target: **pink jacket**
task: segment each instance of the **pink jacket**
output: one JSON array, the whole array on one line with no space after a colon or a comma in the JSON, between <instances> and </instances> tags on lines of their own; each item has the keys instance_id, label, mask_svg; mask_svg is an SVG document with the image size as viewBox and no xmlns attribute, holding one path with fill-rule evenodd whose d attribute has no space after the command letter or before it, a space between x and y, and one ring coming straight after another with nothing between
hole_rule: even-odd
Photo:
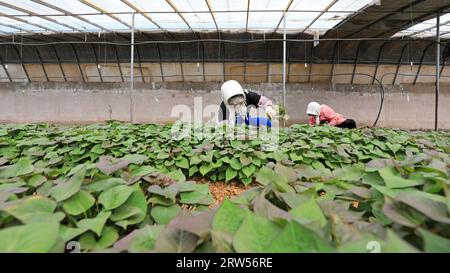
<instances>
[{"instance_id":1,"label":"pink jacket","mask_svg":"<svg viewBox=\"0 0 450 273\"><path fill-rule=\"evenodd\" d=\"M324 104L323 103L320 107L320 111L319 120L322 121L326 121L330 124L328 125L334 126L338 125L344 121L346 120L343 115L337 113L330 107ZM316 118L314 117L310 117L309 120L309 124L311 125L315 125L316 123Z\"/></svg>"}]
</instances>

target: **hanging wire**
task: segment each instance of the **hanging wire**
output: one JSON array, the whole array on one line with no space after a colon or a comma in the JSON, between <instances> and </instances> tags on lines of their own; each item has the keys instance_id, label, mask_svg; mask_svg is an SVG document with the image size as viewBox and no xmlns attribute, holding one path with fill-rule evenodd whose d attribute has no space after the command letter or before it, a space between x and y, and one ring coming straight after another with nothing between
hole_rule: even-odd
<instances>
[{"instance_id":1,"label":"hanging wire","mask_svg":"<svg viewBox=\"0 0 450 273\"><path fill-rule=\"evenodd\" d=\"M200 72L200 67L199 69L200 63L200 42L198 42L197 45L197 72Z\"/></svg>"},{"instance_id":2,"label":"hanging wire","mask_svg":"<svg viewBox=\"0 0 450 273\"><path fill-rule=\"evenodd\" d=\"M156 44L183 44L187 43L210 42L232 43L237 44L257 43L266 42L279 42L285 40L281 38L274 38L272 39L237 40L221 39L197 39L175 40L149 40L140 42L136 42L135 45ZM129 42L112 42L104 40L102 41L87 41L89 42L81 41L60 41L38 42L10 42L6 41L0 42L0 45L13 45L36 46L54 45L63 44L99 44L100 46L104 44L110 45L125 46L129 46L132 44ZM320 42L331 41L374 41L403 42L410 42L422 41L425 39L409 39L387 38L321 38ZM304 43L304 42L313 43L314 41L310 39L286 39L287 42L291 42Z\"/></svg>"},{"instance_id":3,"label":"hanging wire","mask_svg":"<svg viewBox=\"0 0 450 273\"><path fill-rule=\"evenodd\" d=\"M107 44L105 43L104 46L104 66L106 69L107 51ZM106 34L104 34L103 37L104 43L105 41L106 43Z\"/></svg>"},{"instance_id":4,"label":"hanging wire","mask_svg":"<svg viewBox=\"0 0 450 273\"><path fill-rule=\"evenodd\" d=\"M413 49L412 48L412 43L410 39L409 41L409 54L410 68L411 72L413 68L412 53ZM412 4L412 0L409 1L410 5L410 17L411 27L415 26L414 25L414 23L412 11L413 11Z\"/></svg>"}]
</instances>

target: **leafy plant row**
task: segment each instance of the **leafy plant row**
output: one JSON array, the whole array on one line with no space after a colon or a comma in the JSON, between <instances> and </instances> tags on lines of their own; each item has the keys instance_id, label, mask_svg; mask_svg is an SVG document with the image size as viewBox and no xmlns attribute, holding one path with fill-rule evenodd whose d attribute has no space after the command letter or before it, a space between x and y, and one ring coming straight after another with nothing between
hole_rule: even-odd
<instances>
[{"instance_id":1,"label":"leafy plant row","mask_svg":"<svg viewBox=\"0 0 450 273\"><path fill-rule=\"evenodd\" d=\"M87 126L5 125L0 127L0 252L63 252L68 242L79 242L82 251L147 252L364 252L376 250L384 252L450 252L449 134L445 132L411 132L383 129L341 130L337 128L294 126L281 131L277 149L266 149L264 140L228 140L213 134L204 138L176 139L170 131L172 126L112 124ZM203 176L214 179L214 175L248 183L255 182L254 187L235 198L226 201L218 207L210 207L213 201L207 185L191 181L185 177Z\"/></svg>"}]
</instances>

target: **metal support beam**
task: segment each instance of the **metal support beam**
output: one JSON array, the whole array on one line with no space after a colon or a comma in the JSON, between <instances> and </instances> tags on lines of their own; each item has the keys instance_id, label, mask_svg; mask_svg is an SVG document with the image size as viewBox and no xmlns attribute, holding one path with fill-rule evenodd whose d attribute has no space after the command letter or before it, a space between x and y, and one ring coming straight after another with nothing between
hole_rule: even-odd
<instances>
[{"instance_id":1,"label":"metal support beam","mask_svg":"<svg viewBox=\"0 0 450 273\"><path fill-rule=\"evenodd\" d=\"M286 110L286 12L284 12L283 17L283 106Z\"/></svg>"},{"instance_id":2,"label":"metal support beam","mask_svg":"<svg viewBox=\"0 0 450 273\"><path fill-rule=\"evenodd\" d=\"M208 7L209 12L211 15L218 35L218 51L219 53L217 62L218 61L219 63L220 59L221 53L222 48L220 40L221 40L221 34L218 27L215 17L214 13L211 6L210 0L205 0L206 3ZM225 66L223 60L222 61L222 81L225 81Z\"/></svg>"},{"instance_id":3,"label":"metal support beam","mask_svg":"<svg viewBox=\"0 0 450 273\"><path fill-rule=\"evenodd\" d=\"M0 54L0 61L4 71L5 71L6 74L10 82L12 82L12 80L8 70L2 57L1 56Z\"/></svg>"},{"instance_id":4,"label":"metal support beam","mask_svg":"<svg viewBox=\"0 0 450 273\"><path fill-rule=\"evenodd\" d=\"M434 10L430 12L424 14L414 19L415 22L421 22L424 20L428 19L431 15L435 15L438 11L443 10L444 10L450 7L450 4L446 5L439 8L439 10ZM424 31L435 28L435 26L433 26L433 27L422 30L415 33L412 33L405 36L415 35L414 34L423 32ZM410 23L406 24L396 30L400 31L403 30L411 25ZM384 34L388 32L393 29L390 29L390 30L375 36L374 38L383 37L386 35ZM447 24L450 21L446 21L448 22L440 23L443 25Z\"/></svg>"},{"instance_id":5,"label":"metal support beam","mask_svg":"<svg viewBox=\"0 0 450 273\"><path fill-rule=\"evenodd\" d=\"M125 22L121 20L118 16L115 15L110 13L94 3L90 0L80 0L80 2L88 6L93 9L97 10L98 11L102 14L104 14L110 17L118 22L131 29L131 26Z\"/></svg>"},{"instance_id":6,"label":"metal support beam","mask_svg":"<svg viewBox=\"0 0 450 273\"><path fill-rule=\"evenodd\" d=\"M283 21L286 13L289 9L293 1L294 0L290 0L287 5L285 9L283 11L283 15L281 19L280 17L280 19L276 27L275 27L273 32L276 32L276 29L277 31Z\"/></svg>"},{"instance_id":7,"label":"metal support beam","mask_svg":"<svg viewBox=\"0 0 450 273\"><path fill-rule=\"evenodd\" d=\"M182 81L184 82L185 80L183 68L183 59L182 54L181 45L182 44L178 43L178 50L180 61L179 60L181 71Z\"/></svg>"},{"instance_id":8,"label":"metal support beam","mask_svg":"<svg viewBox=\"0 0 450 273\"><path fill-rule=\"evenodd\" d=\"M141 57L139 49L139 45L137 45L136 48L136 55L138 60L140 73L141 73L142 82L145 82L145 78L143 72Z\"/></svg>"},{"instance_id":9,"label":"metal support beam","mask_svg":"<svg viewBox=\"0 0 450 273\"><path fill-rule=\"evenodd\" d=\"M60 58L54 45L52 45L52 48L55 54L56 59L62 74L65 82L67 82L67 79L61 63Z\"/></svg>"},{"instance_id":10,"label":"metal support beam","mask_svg":"<svg viewBox=\"0 0 450 273\"><path fill-rule=\"evenodd\" d=\"M382 54L384 47L390 42L384 42L380 48L377 59L376 66L373 77L372 82L372 86L375 82L375 80L377 75L380 62Z\"/></svg>"},{"instance_id":11,"label":"metal support beam","mask_svg":"<svg viewBox=\"0 0 450 273\"><path fill-rule=\"evenodd\" d=\"M114 45L114 53L116 60L116 64L117 64L121 79L121 82L124 82L124 77L120 62L119 56L118 54L117 45ZM106 43L105 46L106 48Z\"/></svg>"},{"instance_id":12,"label":"metal support beam","mask_svg":"<svg viewBox=\"0 0 450 273\"><path fill-rule=\"evenodd\" d=\"M97 70L99 74L100 81L103 82L103 78L101 72L100 65L97 54L95 50L94 44L91 44L92 51L93 51L96 62L97 68Z\"/></svg>"},{"instance_id":13,"label":"metal support beam","mask_svg":"<svg viewBox=\"0 0 450 273\"><path fill-rule=\"evenodd\" d=\"M204 83L206 81L205 72L205 50L203 42L202 43L202 78ZM203 40L200 33L198 34L201 40ZM198 60L197 65L199 65L199 57L198 55ZM199 51L198 49L198 53L199 55Z\"/></svg>"},{"instance_id":14,"label":"metal support beam","mask_svg":"<svg viewBox=\"0 0 450 273\"><path fill-rule=\"evenodd\" d=\"M438 109L439 103L440 83L440 16L441 12L439 11L437 12L436 37L436 82L435 103L435 124L434 129L438 131Z\"/></svg>"},{"instance_id":15,"label":"metal support beam","mask_svg":"<svg viewBox=\"0 0 450 273\"><path fill-rule=\"evenodd\" d=\"M403 6L396 10L389 13L374 21L369 22L371 23L366 24L360 28L356 31L353 32L348 35L347 35L343 38L349 38L358 33L374 25L379 23L392 16L399 13L411 8L411 7L423 2L427 0L417 0L413 2Z\"/></svg>"},{"instance_id":16,"label":"metal support beam","mask_svg":"<svg viewBox=\"0 0 450 273\"><path fill-rule=\"evenodd\" d=\"M338 0L334 0L326 7L325 7L323 11L318 14L320 15L318 15L303 29L301 33L303 33L308 29L324 14L338 2Z\"/></svg>"},{"instance_id":17,"label":"metal support beam","mask_svg":"<svg viewBox=\"0 0 450 273\"><path fill-rule=\"evenodd\" d=\"M22 57L22 53L17 49L15 45L13 45L13 47L16 53L20 59L20 63L25 74L27 78L28 82L31 82L28 72L23 64Z\"/></svg>"},{"instance_id":18,"label":"metal support beam","mask_svg":"<svg viewBox=\"0 0 450 273\"><path fill-rule=\"evenodd\" d=\"M359 54L361 46L364 42L365 41L360 41L358 44L357 48L356 53L354 64L352 75L351 82L351 84L353 84L356 70Z\"/></svg>"},{"instance_id":19,"label":"metal support beam","mask_svg":"<svg viewBox=\"0 0 450 273\"><path fill-rule=\"evenodd\" d=\"M164 76L164 72L162 64L162 59L159 43L156 43L158 55L159 58L160 70L162 82L166 81L165 80Z\"/></svg>"},{"instance_id":20,"label":"metal support beam","mask_svg":"<svg viewBox=\"0 0 450 273\"><path fill-rule=\"evenodd\" d=\"M398 74L401 64L401 62L403 58L404 53L406 49L410 44L411 43L407 43L402 49L399 60L397 64L395 75L393 80L392 85L395 85L395 83L397 79Z\"/></svg>"},{"instance_id":21,"label":"metal support beam","mask_svg":"<svg viewBox=\"0 0 450 273\"><path fill-rule=\"evenodd\" d=\"M70 44L70 45L72 49L76 60L80 75L81 75L81 78L83 82L86 82L86 80L83 74L80 63L78 55L75 48L73 44Z\"/></svg>"},{"instance_id":22,"label":"metal support beam","mask_svg":"<svg viewBox=\"0 0 450 273\"><path fill-rule=\"evenodd\" d=\"M171 7L175 12L182 20L187 26L192 33L193 33L197 40L201 40L201 39L197 33L193 30L189 23L186 19L183 14L178 8L172 1L173 0L165 0ZM183 64L182 59L181 46L179 43L180 58L180 62L182 77L183 82L184 80ZM204 44L202 40L202 46L204 52Z\"/></svg>"},{"instance_id":23,"label":"metal support beam","mask_svg":"<svg viewBox=\"0 0 450 273\"><path fill-rule=\"evenodd\" d=\"M264 43L266 51L266 63L267 67L266 69L267 73L266 82L272 83L272 73L270 65L269 56L269 48L268 43L264 41Z\"/></svg>"},{"instance_id":24,"label":"metal support beam","mask_svg":"<svg viewBox=\"0 0 450 273\"><path fill-rule=\"evenodd\" d=\"M336 52L338 52L338 60L339 58L339 45L340 41L338 41L340 40L336 41L334 46L333 53L332 62L331 73L331 77L330 81L333 82L334 76L335 64Z\"/></svg>"},{"instance_id":25,"label":"metal support beam","mask_svg":"<svg viewBox=\"0 0 450 273\"><path fill-rule=\"evenodd\" d=\"M435 44L435 42L432 42L428 44L422 52L422 55L420 61L419 67L413 83L413 85L415 85L418 79L421 70L423 65L423 61L429 48Z\"/></svg>"},{"instance_id":26,"label":"metal support beam","mask_svg":"<svg viewBox=\"0 0 450 273\"><path fill-rule=\"evenodd\" d=\"M313 52L315 47L314 46L312 42L310 44L311 49L310 50L310 58L309 67L308 78L308 82L312 81L311 80L311 76L313 63L313 55L314 57L313 53L315 52ZM305 46L306 48L306 44L305 42Z\"/></svg>"},{"instance_id":27,"label":"metal support beam","mask_svg":"<svg viewBox=\"0 0 450 273\"><path fill-rule=\"evenodd\" d=\"M40 65L43 71L46 81L49 82L49 78L43 63L43 60L39 52L39 51L36 46L33 46L34 49L39 60Z\"/></svg>"},{"instance_id":28,"label":"metal support beam","mask_svg":"<svg viewBox=\"0 0 450 273\"><path fill-rule=\"evenodd\" d=\"M108 29L102 26L92 22L81 16L73 13L66 10L53 5L41 0L30 0L39 4L58 11L65 14L73 17L78 19L95 27L103 30L107 32L111 32Z\"/></svg>"},{"instance_id":29,"label":"metal support beam","mask_svg":"<svg viewBox=\"0 0 450 273\"><path fill-rule=\"evenodd\" d=\"M132 16L131 35L131 42L130 55L131 53L130 60L130 87L132 91L134 88L134 56L135 38L135 14L133 11Z\"/></svg>"},{"instance_id":30,"label":"metal support beam","mask_svg":"<svg viewBox=\"0 0 450 273\"><path fill-rule=\"evenodd\" d=\"M248 27L249 17L250 1L251 0L247 0L247 4L246 19L246 23L245 32L248 32Z\"/></svg>"},{"instance_id":31,"label":"metal support beam","mask_svg":"<svg viewBox=\"0 0 450 273\"><path fill-rule=\"evenodd\" d=\"M244 46L243 50L244 60L243 59L244 65L244 74L243 72L244 80L242 81L246 82L247 80L247 60L248 52L247 54L248 50L248 43L245 43ZM248 32L246 32L245 34L247 37L248 33Z\"/></svg>"},{"instance_id":32,"label":"metal support beam","mask_svg":"<svg viewBox=\"0 0 450 273\"><path fill-rule=\"evenodd\" d=\"M15 29L22 32L29 33L34 33L32 32L27 30L13 25L2 23L0 21L0 26L4 26L10 28Z\"/></svg>"},{"instance_id":33,"label":"metal support beam","mask_svg":"<svg viewBox=\"0 0 450 273\"><path fill-rule=\"evenodd\" d=\"M0 13L0 16L15 20L16 21L26 24L42 29L46 31L54 31L37 24L31 23L21 18L10 15L4 13Z\"/></svg>"},{"instance_id":34,"label":"metal support beam","mask_svg":"<svg viewBox=\"0 0 450 273\"><path fill-rule=\"evenodd\" d=\"M35 16L48 21L62 26L71 30L79 32L83 32L83 30L76 28L73 27L63 23L59 22L58 21L48 17L29 10L10 4L6 3L0 1L0 5L5 7L19 11L23 13L25 13L31 16ZM61 31L55 30L52 31L56 32L60 32Z\"/></svg>"},{"instance_id":35,"label":"metal support beam","mask_svg":"<svg viewBox=\"0 0 450 273\"><path fill-rule=\"evenodd\" d=\"M134 58L135 28L135 14L133 11L132 15L131 36L131 42L130 55L131 53L130 60L130 95L129 93L130 101L130 122L132 123L134 122L133 107L133 99L134 79Z\"/></svg>"},{"instance_id":36,"label":"metal support beam","mask_svg":"<svg viewBox=\"0 0 450 273\"><path fill-rule=\"evenodd\" d=\"M222 65L222 81L225 81L225 76L226 72L225 65L225 43L220 42L222 39L222 35L220 31L219 33L219 58L221 55Z\"/></svg>"}]
</instances>

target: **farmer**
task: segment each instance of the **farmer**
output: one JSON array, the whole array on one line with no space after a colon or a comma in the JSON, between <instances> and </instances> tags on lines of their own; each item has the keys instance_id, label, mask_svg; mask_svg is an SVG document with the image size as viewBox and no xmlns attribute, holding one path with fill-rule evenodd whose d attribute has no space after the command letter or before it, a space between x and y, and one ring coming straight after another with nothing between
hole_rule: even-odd
<instances>
[{"instance_id":1,"label":"farmer","mask_svg":"<svg viewBox=\"0 0 450 273\"><path fill-rule=\"evenodd\" d=\"M330 107L324 104L320 104L316 102L310 102L307 107L307 111L306 112L309 117L309 125L323 124L327 124L338 127L343 128L347 128L351 129L356 128L356 122L353 120L344 118L343 115L337 113Z\"/></svg>"},{"instance_id":2,"label":"farmer","mask_svg":"<svg viewBox=\"0 0 450 273\"><path fill-rule=\"evenodd\" d=\"M233 111L236 115L236 123L240 124L244 123L248 125L261 126L259 125L271 127L271 120L275 118L276 114L272 101L265 97L254 92L243 89L241 85L236 80L230 80L223 83L221 87L222 103L221 103L218 115L218 123L230 119L230 112ZM268 118L264 117L250 117L248 113L248 106L252 106L256 108L260 107L264 109Z\"/></svg>"}]
</instances>

